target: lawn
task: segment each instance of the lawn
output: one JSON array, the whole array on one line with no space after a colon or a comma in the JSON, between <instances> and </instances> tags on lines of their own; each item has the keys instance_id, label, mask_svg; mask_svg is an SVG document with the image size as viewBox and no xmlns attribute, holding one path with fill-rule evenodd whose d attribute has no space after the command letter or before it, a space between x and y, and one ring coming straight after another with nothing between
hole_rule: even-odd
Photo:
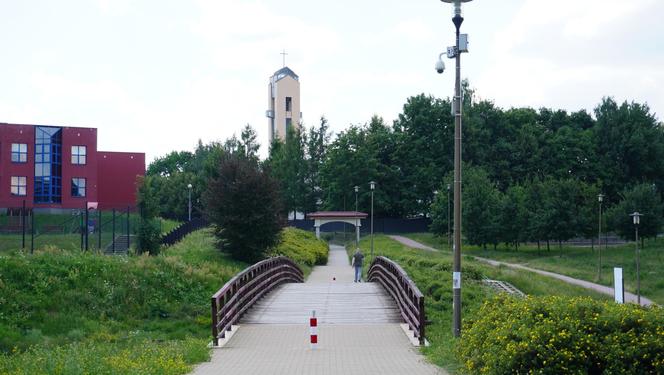
<instances>
[{"instance_id":1,"label":"lawn","mask_svg":"<svg viewBox=\"0 0 664 375\"><path fill-rule=\"evenodd\" d=\"M594 251L589 247L583 247L563 246L561 251L557 244L552 244L551 250L547 251L544 245L538 251L537 246L520 246L518 252L513 248L499 246L496 251L491 248L485 250L475 246L464 245L462 253L512 263L522 264L530 267L549 271L588 281L597 282L599 254L597 246ZM640 264L641 294L660 304L664 304L664 251L664 239L659 241L651 240L645 241L645 246L640 252ZM613 286L613 267L622 267L626 290L636 294L636 266L635 243L625 245L611 246L602 249L602 277L599 283L608 286ZM438 249L446 249L446 238L440 238L428 233L407 234L408 237Z\"/></svg>"},{"instance_id":2,"label":"lawn","mask_svg":"<svg viewBox=\"0 0 664 375\"><path fill-rule=\"evenodd\" d=\"M433 252L413 249L399 243L383 235L374 236L374 254L386 256L400 264L415 282L426 297L427 318L433 322L427 328L427 338L433 345L423 349L424 354L433 362L454 373L461 366L455 354L456 340L452 334L452 263L451 253L447 252ZM590 296L607 301L608 297L552 279L528 272L513 270L503 267L492 267L465 257L463 261L462 315L464 319L473 319L483 302L496 293L484 286L481 279L488 278L510 282L525 293L536 296L556 295L561 296ZM364 254L369 255L370 241L366 236L359 242ZM355 248L348 245L348 249Z\"/></svg>"}]
</instances>

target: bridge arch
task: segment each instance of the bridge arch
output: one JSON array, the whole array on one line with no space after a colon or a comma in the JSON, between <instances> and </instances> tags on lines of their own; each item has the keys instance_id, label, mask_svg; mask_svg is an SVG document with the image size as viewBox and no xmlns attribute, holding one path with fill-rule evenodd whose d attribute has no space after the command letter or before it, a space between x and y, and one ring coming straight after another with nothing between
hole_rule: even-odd
<instances>
[{"instance_id":1,"label":"bridge arch","mask_svg":"<svg viewBox=\"0 0 664 375\"><path fill-rule=\"evenodd\" d=\"M362 219L366 219L368 215L367 213L352 211L319 211L307 215L307 219L313 220L317 238L320 238L320 227L325 224L335 222L341 222L350 224L354 226L356 230L356 240L359 244L361 221Z\"/></svg>"}]
</instances>

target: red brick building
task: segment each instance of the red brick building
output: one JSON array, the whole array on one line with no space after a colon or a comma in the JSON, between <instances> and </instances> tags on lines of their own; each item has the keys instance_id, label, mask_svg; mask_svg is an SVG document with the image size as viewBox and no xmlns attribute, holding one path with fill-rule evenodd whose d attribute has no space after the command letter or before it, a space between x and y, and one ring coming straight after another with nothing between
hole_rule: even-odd
<instances>
[{"instance_id":1,"label":"red brick building","mask_svg":"<svg viewBox=\"0 0 664 375\"><path fill-rule=\"evenodd\" d=\"M85 207L86 202L98 202L98 209L125 209L136 204L136 177L145 175L145 153L106 152L97 150L97 128L86 128L12 124L0 123L0 210L22 207L24 199L27 207L54 211L65 209L80 209Z\"/></svg>"}]
</instances>

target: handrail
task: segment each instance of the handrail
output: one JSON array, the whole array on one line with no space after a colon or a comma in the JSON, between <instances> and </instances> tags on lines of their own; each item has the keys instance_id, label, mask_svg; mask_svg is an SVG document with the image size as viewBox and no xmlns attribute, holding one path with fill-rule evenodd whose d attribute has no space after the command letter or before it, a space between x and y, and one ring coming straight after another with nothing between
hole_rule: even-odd
<instances>
[{"instance_id":1,"label":"handrail","mask_svg":"<svg viewBox=\"0 0 664 375\"><path fill-rule=\"evenodd\" d=\"M166 246L170 246L178 242L187 235L192 232L199 229L203 228L208 225L207 221L202 218L195 218L191 220L183 223L178 226L170 231L161 238L161 244Z\"/></svg>"},{"instance_id":2,"label":"handrail","mask_svg":"<svg viewBox=\"0 0 664 375\"><path fill-rule=\"evenodd\" d=\"M213 345L218 346L219 338L224 338L227 331L231 329L232 325L236 324L245 312L264 295L282 283L287 282L304 282L304 276L301 270L293 261L286 257L280 256L261 261L247 268L232 278L218 291L211 298L212 326Z\"/></svg>"},{"instance_id":3,"label":"handrail","mask_svg":"<svg viewBox=\"0 0 664 375\"><path fill-rule=\"evenodd\" d=\"M424 305L424 296L407 274L399 265L388 258L381 256L377 256L372 263L368 272L368 281L373 282L379 282L393 298L397 304L403 318L418 339L421 345L425 345L425 325L426 319Z\"/></svg>"}]
</instances>

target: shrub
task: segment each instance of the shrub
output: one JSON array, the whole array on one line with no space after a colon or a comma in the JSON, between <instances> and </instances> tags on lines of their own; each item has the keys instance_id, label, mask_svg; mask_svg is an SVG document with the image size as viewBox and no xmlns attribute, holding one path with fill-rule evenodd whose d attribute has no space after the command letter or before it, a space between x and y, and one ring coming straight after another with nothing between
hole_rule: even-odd
<instances>
[{"instance_id":1,"label":"shrub","mask_svg":"<svg viewBox=\"0 0 664 375\"><path fill-rule=\"evenodd\" d=\"M142 219L139 227L138 238L139 246L138 253L149 252L150 255L158 255L161 244L161 233L158 220L153 218Z\"/></svg>"},{"instance_id":2,"label":"shrub","mask_svg":"<svg viewBox=\"0 0 664 375\"><path fill-rule=\"evenodd\" d=\"M466 329L457 352L468 373L479 374L535 373L542 374L625 374L664 373L664 314L661 308L643 308L629 304L622 305L611 302L602 302L585 297L575 298L549 297L518 299L501 295L485 303L476 316L476 320L466 321Z\"/></svg>"},{"instance_id":3,"label":"shrub","mask_svg":"<svg viewBox=\"0 0 664 375\"><path fill-rule=\"evenodd\" d=\"M281 239L278 245L269 252L271 256L282 255L288 257L299 264L304 264L309 266L320 265L326 265L328 256L328 245L323 241L316 238L314 234L306 231L294 228L285 228L281 234Z\"/></svg>"}]
</instances>

